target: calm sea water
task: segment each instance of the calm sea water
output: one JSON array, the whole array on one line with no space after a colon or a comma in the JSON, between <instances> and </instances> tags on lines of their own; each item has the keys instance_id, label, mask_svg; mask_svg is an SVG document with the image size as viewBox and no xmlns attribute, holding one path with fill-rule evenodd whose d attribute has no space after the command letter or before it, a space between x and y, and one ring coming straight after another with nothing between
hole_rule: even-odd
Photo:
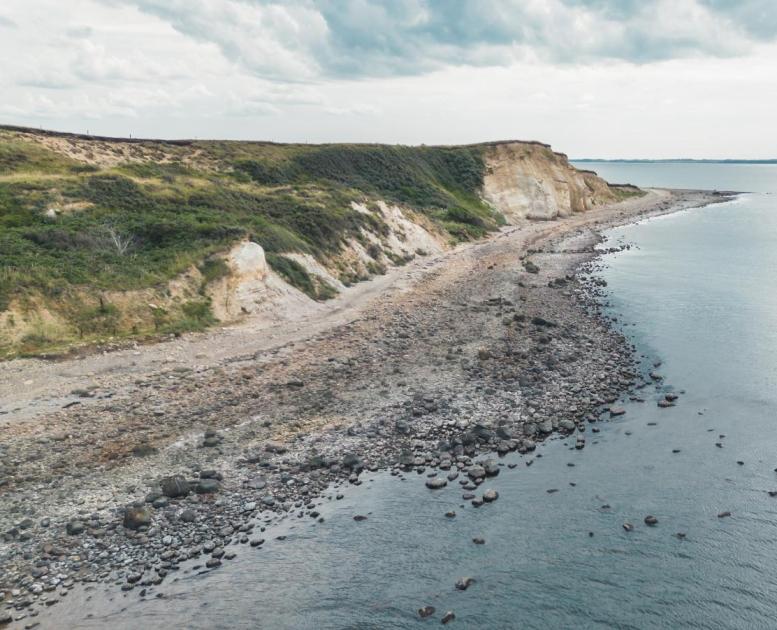
<instances>
[{"instance_id":1,"label":"calm sea water","mask_svg":"<svg viewBox=\"0 0 777 630\"><path fill-rule=\"evenodd\" d=\"M648 362L661 359L666 386L685 391L676 408L661 410L654 405L661 392L645 389L646 403L627 403L624 419L604 424L582 452L557 438L538 449L544 455L527 468L520 457L503 459L520 463L487 484L501 492L499 501L479 509L463 507L455 487L431 494L415 476L405 482L376 473L362 487L349 490L344 500L324 502L325 524L289 523L272 535L287 534L285 542L270 540L261 551L240 547L238 558L210 575L183 574L159 588L166 598L141 603L137 594L74 593L42 619L50 627L119 628L143 627L345 629L412 628L428 622L438 626L442 611L456 611L451 628L777 628L777 500L766 493L777 488L777 249L777 198L764 193L777 191L777 167L697 165L585 165L614 180L641 184L759 191L729 203L658 218L610 231L607 245L628 242L633 248L603 258L611 309ZM478 580L466 593L454 591L454 581L465 574ZM425 604L437 607L436 617L422 622L414 611ZM647 513L657 516L660 524L651 528L641 523ZM355 524L352 515L369 513L369 520ZM449 508L458 511L455 520L442 516ZM635 531L624 532L624 521L635 523ZM471 544L474 536L486 538L486 545Z\"/></svg>"}]
</instances>

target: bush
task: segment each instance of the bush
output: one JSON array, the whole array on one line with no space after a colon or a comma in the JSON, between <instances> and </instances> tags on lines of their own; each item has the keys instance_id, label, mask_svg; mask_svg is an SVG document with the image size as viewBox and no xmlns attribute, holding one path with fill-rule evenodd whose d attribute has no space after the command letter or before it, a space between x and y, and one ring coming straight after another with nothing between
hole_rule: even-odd
<instances>
[{"instance_id":1,"label":"bush","mask_svg":"<svg viewBox=\"0 0 777 630\"><path fill-rule=\"evenodd\" d=\"M301 264L294 260L285 256L272 253L267 253L267 261L271 268L293 286L297 288L313 299L319 301L330 299L336 295L337 291L329 284L311 276Z\"/></svg>"},{"instance_id":2,"label":"bush","mask_svg":"<svg viewBox=\"0 0 777 630\"><path fill-rule=\"evenodd\" d=\"M156 309L155 318L155 324L158 330L163 332L176 334L186 332L198 332L204 330L218 321L212 313L209 300L196 300L183 303L180 308L181 312L181 316L176 319L171 319L170 314L162 309Z\"/></svg>"},{"instance_id":3,"label":"bush","mask_svg":"<svg viewBox=\"0 0 777 630\"><path fill-rule=\"evenodd\" d=\"M230 270L225 260L221 258L208 258L199 265L198 268L203 278L203 286L227 276L230 274Z\"/></svg>"},{"instance_id":4,"label":"bush","mask_svg":"<svg viewBox=\"0 0 777 630\"><path fill-rule=\"evenodd\" d=\"M120 311L116 306L107 302L100 298L100 304L96 307L92 308L84 307L76 310L72 315L72 319L78 331L80 337L90 334L102 334L107 333L116 334L120 316Z\"/></svg>"}]
</instances>

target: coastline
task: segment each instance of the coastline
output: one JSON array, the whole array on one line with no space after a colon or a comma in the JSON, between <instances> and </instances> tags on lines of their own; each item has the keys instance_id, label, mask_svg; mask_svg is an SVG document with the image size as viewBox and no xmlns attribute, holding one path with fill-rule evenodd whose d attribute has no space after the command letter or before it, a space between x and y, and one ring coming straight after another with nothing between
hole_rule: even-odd
<instances>
[{"instance_id":1,"label":"coastline","mask_svg":"<svg viewBox=\"0 0 777 630\"><path fill-rule=\"evenodd\" d=\"M451 297L445 270L428 279L425 295L399 295L408 302L401 318L391 318L390 304L349 325L348 333L361 340L366 332L382 332L396 347L370 346L376 354L358 359L337 346L332 334L320 340L336 359L316 353L296 355L293 347L280 360L285 361L255 399L283 415L302 408L322 417L320 423L291 432L287 427L261 433L278 421L261 416L248 420L240 404L244 397L237 387L226 388L235 404L208 410L213 415L235 405L244 422L213 426L214 436L198 431L173 448L139 440L158 452L139 458L135 468L152 470L155 478L180 471L198 487L221 475L218 492L192 493L184 499L158 496L159 506L149 509L151 529L138 532L122 528L122 514L131 494L142 500L142 475L129 478L136 488L121 495L116 489L127 484L127 475L113 481L111 505L102 494L96 502L83 504L82 534L65 535L66 508L46 528L32 523L3 543L3 553L29 550L47 563L31 573L27 559L5 574L17 583L0 587L21 591L9 601L16 613L53 599L77 580L70 576L49 588L51 575L70 574L91 580L96 576L123 581L125 590L153 587L165 577L159 570L137 573L144 563L171 572L186 558L203 557L203 541L217 541L208 556L222 563L216 552L233 542L260 538L256 528L278 522L285 514L300 511L313 518L315 500L337 482L359 483L360 470L435 472L451 486L458 480L447 478L457 468L475 491L489 474L486 467L478 477L475 459L487 453L516 451L530 454L540 440L557 432L572 433L587 416L601 417L626 391L640 382L626 341L599 316L588 314L585 287L571 275L598 254L592 250L600 230L729 198L689 191L657 199L650 207L602 212L601 216L579 217L521 231L523 225L466 251L459 270L447 270L460 282L474 272L489 276L481 286L459 288ZM414 340L420 352L448 347L437 359L444 362L443 376L458 375L446 386L437 362L428 363L428 383L402 386L388 380L401 365L376 372L374 363L413 359ZM435 343L436 331L429 324L446 323L460 327L464 318L489 328L482 338L467 326L457 329L456 343ZM331 392L306 393L311 386L326 383L329 389L360 379L348 400L330 401ZM365 397L382 400L369 416L358 387L372 383L376 374L387 382ZM130 546L133 562L127 567L111 567L111 545ZM92 559L62 560L102 546L108 551L107 561L92 563ZM310 357L315 355L327 370L336 364L332 379L310 371ZM45 489L32 482L26 496L48 505ZM239 372L247 367L236 362L231 378L250 383L259 377ZM432 303L441 315L427 320L412 315ZM101 546L71 544L67 554L54 554L57 545L99 540ZM322 412L338 406L345 406L340 420ZM592 383L585 376L603 370L607 377ZM513 249L515 236L522 236L527 251ZM193 523L179 518L187 509L196 513ZM347 423L360 408L366 420ZM404 387L403 396L391 399L391 390ZM264 361L261 368L270 372L274 358ZM158 417L150 405L144 421ZM463 397L450 390L466 384ZM66 445L72 437L45 443ZM26 495L12 487L16 501ZM3 513L5 532L12 517ZM307 367L296 374L289 366ZM101 461L109 473L110 458ZM214 446L199 447L210 439ZM79 414L78 423L90 421Z\"/></svg>"}]
</instances>

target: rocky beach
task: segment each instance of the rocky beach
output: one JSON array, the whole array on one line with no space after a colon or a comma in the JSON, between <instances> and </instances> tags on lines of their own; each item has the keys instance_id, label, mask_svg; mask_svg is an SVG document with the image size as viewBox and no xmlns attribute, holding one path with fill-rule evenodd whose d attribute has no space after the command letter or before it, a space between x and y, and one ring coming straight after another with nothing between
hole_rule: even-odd
<instances>
[{"instance_id":1,"label":"rocky beach","mask_svg":"<svg viewBox=\"0 0 777 630\"><path fill-rule=\"evenodd\" d=\"M611 226L730 199L718 193L654 190L640 197L555 221L522 221L488 238L390 271L378 280L360 285L328 304L328 312L261 331L241 324L201 335L187 335L158 344L91 353L58 361L20 360L0 365L2 404L0 408L0 510L1 622L34 628L39 611L53 605L86 582L104 582L138 597L151 597L182 565L216 569L235 557L275 543L271 526L288 519L322 519L320 504L341 498L348 486L361 484L365 472L383 470L427 486L429 492L460 485L464 502L476 507L499 498L487 481L502 471L498 456L517 451L530 466L537 444L556 433L571 437L579 450L601 422L620 417L622 400L661 376L639 372L632 347L598 310L594 298L602 288L578 271L597 257L598 232ZM659 405L675 404L668 395Z\"/></svg>"}]
</instances>

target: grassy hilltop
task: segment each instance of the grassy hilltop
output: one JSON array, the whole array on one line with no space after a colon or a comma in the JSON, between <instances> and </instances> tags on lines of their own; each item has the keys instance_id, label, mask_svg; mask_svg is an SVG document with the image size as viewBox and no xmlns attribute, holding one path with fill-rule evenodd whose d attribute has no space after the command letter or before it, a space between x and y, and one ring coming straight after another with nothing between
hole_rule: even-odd
<instances>
[{"instance_id":1,"label":"grassy hilltop","mask_svg":"<svg viewBox=\"0 0 777 630\"><path fill-rule=\"evenodd\" d=\"M211 256L245 237L260 244L266 251L269 265L291 283L319 300L334 293L310 276L302 266L281 254L292 252L307 253L321 261L332 260L347 239L363 240L363 229L379 234L385 230L380 213L362 213L350 207L353 200L369 205L379 200L396 203L422 215L454 240L477 238L504 221L479 195L485 171L482 147L414 147L371 145L282 145L258 142L117 140L0 128L0 314L15 304L14 316L29 310L54 309L70 323L74 339L107 334L138 334L142 330L121 331L121 314L102 293L159 287L195 265L205 284L227 273L224 262ZM154 315L154 332L171 332L200 328L214 321L204 297ZM61 341L42 330L28 335L20 347L22 353L38 351ZM354 281L344 269L341 281Z\"/></svg>"}]
</instances>

